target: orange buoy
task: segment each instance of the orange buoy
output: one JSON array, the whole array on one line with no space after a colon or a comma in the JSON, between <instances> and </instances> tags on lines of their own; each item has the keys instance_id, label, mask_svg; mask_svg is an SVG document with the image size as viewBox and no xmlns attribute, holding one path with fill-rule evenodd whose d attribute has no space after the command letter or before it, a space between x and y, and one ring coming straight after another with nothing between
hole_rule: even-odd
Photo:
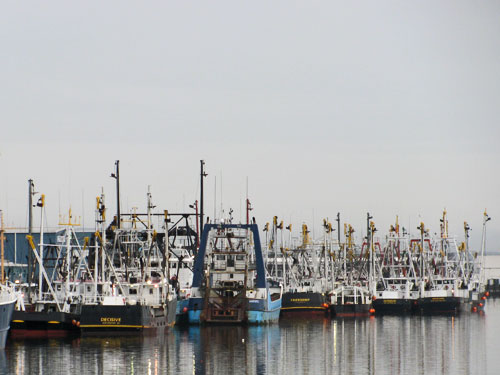
<instances>
[{"instance_id":1,"label":"orange buoy","mask_svg":"<svg viewBox=\"0 0 500 375\"><path fill-rule=\"evenodd\" d=\"M77 321L76 324L77 327L80 327L80 321Z\"/></svg>"},{"instance_id":2,"label":"orange buoy","mask_svg":"<svg viewBox=\"0 0 500 375\"><path fill-rule=\"evenodd\" d=\"M480 298L483 300L486 300L486 296L484 296Z\"/></svg>"},{"instance_id":3,"label":"orange buoy","mask_svg":"<svg viewBox=\"0 0 500 375\"><path fill-rule=\"evenodd\" d=\"M477 312L477 307L474 306L472 309L473 312Z\"/></svg>"},{"instance_id":4,"label":"orange buoy","mask_svg":"<svg viewBox=\"0 0 500 375\"><path fill-rule=\"evenodd\" d=\"M483 303L479 303L479 307L483 307Z\"/></svg>"},{"instance_id":5,"label":"orange buoy","mask_svg":"<svg viewBox=\"0 0 500 375\"><path fill-rule=\"evenodd\" d=\"M74 318L72 321L73 326L74 325L76 325L76 321Z\"/></svg>"},{"instance_id":6,"label":"orange buoy","mask_svg":"<svg viewBox=\"0 0 500 375\"><path fill-rule=\"evenodd\" d=\"M372 296L372 300L376 300L376 296Z\"/></svg>"},{"instance_id":7,"label":"orange buoy","mask_svg":"<svg viewBox=\"0 0 500 375\"><path fill-rule=\"evenodd\" d=\"M369 312L372 314L376 313L375 312L375 309L374 308L370 308Z\"/></svg>"},{"instance_id":8,"label":"orange buoy","mask_svg":"<svg viewBox=\"0 0 500 375\"><path fill-rule=\"evenodd\" d=\"M187 307L184 307L183 310L184 313L187 313L188 309Z\"/></svg>"},{"instance_id":9,"label":"orange buoy","mask_svg":"<svg viewBox=\"0 0 500 375\"><path fill-rule=\"evenodd\" d=\"M324 303L321 305L325 308L328 308L330 306L326 303Z\"/></svg>"}]
</instances>

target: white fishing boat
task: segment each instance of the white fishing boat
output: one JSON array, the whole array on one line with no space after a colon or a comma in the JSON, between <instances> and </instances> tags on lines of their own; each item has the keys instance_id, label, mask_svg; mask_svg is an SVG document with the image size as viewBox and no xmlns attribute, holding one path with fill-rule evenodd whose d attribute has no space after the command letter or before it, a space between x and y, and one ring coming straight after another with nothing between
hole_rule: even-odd
<instances>
[{"instance_id":1,"label":"white fishing boat","mask_svg":"<svg viewBox=\"0 0 500 375\"><path fill-rule=\"evenodd\" d=\"M9 331L12 314L15 305L18 298L17 294L13 287L6 284L4 268L4 236L3 213L4 212L0 211L1 219L0 237L1 255L1 265L0 276L1 280L0 287L0 349L4 348L6 343L7 337Z\"/></svg>"},{"instance_id":2,"label":"white fishing boat","mask_svg":"<svg viewBox=\"0 0 500 375\"><path fill-rule=\"evenodd\" d=\"M165 236L159 236L152 226L152 208L151 195L148 190L148 211L146 221L142 220L139 214L133 213L129 215L130 219L127 226L119 221L117 227L112 228L113 238L112 243L106 241L104 198L103 194L97 201L97 212L101 226L101 231L96 232L97 245L94 258L94 280L81 284L82 305L79 326L83 335L117 335L151 333L161 332L175 323L176 306L177 300L175 290L169 282L168 218L167 211L164 215ZM139 226L145 225L144 229Z\"/></svg>"},{"instance_id":3,"label":"white fishing boat","mask_svg":"<svg viewBox=\"0 0 500 375\"><path fill-rule=\"evenodd\" d=\"M80 302L79 285L82 278L91 275L86 261L88 238L83 245L79 243L74 227L79 225L73 218L70 208L68 217L61 220L60 225L66 228L58 234L56 244L44 243L44 220L45 198L43 194L37 204L41 209L40 242L36 245L32 235L26 236L32 252L35 257L38 276L38 283L30 283L29 287L23 286L24 300L16 306L12 316L11 331L13 337L28 337L32 338L47 337L58 337L79 334L78 322L80 313Z\"/></svg>"}]
</instances>

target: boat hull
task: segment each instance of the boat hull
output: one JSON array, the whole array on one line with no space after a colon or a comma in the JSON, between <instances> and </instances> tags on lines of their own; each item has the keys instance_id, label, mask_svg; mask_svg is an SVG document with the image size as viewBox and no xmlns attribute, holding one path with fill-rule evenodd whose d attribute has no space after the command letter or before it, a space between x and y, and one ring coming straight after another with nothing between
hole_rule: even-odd
<instances>
[{"instance_id":1,"label":"boat hull","mask_svg":"<svg viewBox=\"0 0 500 375\"><path fill-rule=\"evenodd\" d=\"M370 304L365 304L359 303L361 304L346 304L332 305L331 308L332 314L336 317L345 317L368 316L370 313Z\"/></svg>"},{"instance_id":2,"label":"boat hull","mask_svg":"<svg viewBox=\"0 0 500 375\"><path fill-rule=\"evenodd\" d=\"M407 314L412 312L413 300L407 299L392 299L378 298L372 302L372 306L375 311L375 315L388 314Z\"/></svg>"},{"instance_id":3,"label":"boat hull","mask_svg":"<svg viewBox=\"0 0 500 375\"><path fill-rule=\"evenodd\" d=\"M188 312L187 310L188 322L191 324L265 324L279 321L281 305L281 299L277 299L273 301L269 298L268 300L261 300L251 299L247 300L244 306L249 306L245 309L239 310L237 316L225 318L221 316L214 318L207 309L203 309L204 303L203 298L190 298L188 304Z\"/></svg>"},{"instance_id":4,"label":"boat hull","mask_svg":"<svg viewBox=\"0 0 500 375\"><path fill-rule=\"evenodd\" d=\"M188 308L189 302L188 304L188 299L183 299L178 301L176 311L176 325L184 325L189 323Z\"/></svg>"},{"instance_id":5,"label":"boat hull","mask_svg":"<svg viewBox=\"0 0 500 375\"><path fill-rule=\"evenodd\" d=\"M83 305L82 310L81 321L80 327L82 335L120 335L153 334L165 330L166 328L175 324L176 306L177 300L168 301L168 305L155 307L146 305Z\"/></svg>"},{"instance_id":6,"label":"boat hull","mask_svg":"<svg viewBox=\"0 0 500 375\"><path fill-rule=\"evenodd\" d=\"M281 316L284 317L313 316L318 316L323 317L329 314L330 310L330 307L324 294L315 292L285 292L282 297Z\"/></svg>"},{"instance_id":7,"label":"boat hull","mask_svg":"<svg viewBox=\"0 0 500 375\"><path fill-rule=\"evenodd\" d=\"M262 308L254 308L252 302L247 313L247 319L249 324L261 324L277 322L279 320L282 304L282 299L277 299L273 301L269 298L267 301L266 306L262 306Z\"/></svg>"},{"instance_id":8,"label":"boat hull","mask_svg":"<svg viewBox=\"0 0 500 375\"><path fill-rule=\"evenodd\" d=\"M78 335L80 331L76 324L81 319L79 314L68 313L62 312L14 311L12 315L11 330L11 337L16 338L52 338L72 336Z\"/></svg>"},{"instance_id":9,"label":"boat hull","mask_svg":"<svg viewBox=\"0 0 500 375\"><path fill-rule=\"evenodd\" d=\"M6 342L10 326L12 316L16 300L11 300L13 301L8 301L0 304L0 349L5 347Z\"/></svg>"},{"instance_id":10,"label":"boat hull","mask_svg":"<svg viewBox=\"0 0 500 375\"><path fill-rule=\"evenodd\" d=\"M455 313L459 312L462 303L462 299L458 297L424 297L417 300L417 311L424 314L443 313Z\"/></svg>"}]
</instances>

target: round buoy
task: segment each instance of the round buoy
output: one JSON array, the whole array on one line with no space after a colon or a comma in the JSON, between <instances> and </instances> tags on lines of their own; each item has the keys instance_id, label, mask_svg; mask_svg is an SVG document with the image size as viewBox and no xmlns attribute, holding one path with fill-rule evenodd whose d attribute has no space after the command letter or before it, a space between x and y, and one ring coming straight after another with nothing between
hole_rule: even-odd
<instances>
[{"instance_id":1,"label":"round buoy","mask_svg":"<svg viewBox=\"0 0 500 375\"><path fill-rule=\"evenodd\" d=\"M479 307L483 307L483 303L479 303Z\"/></svg>"},{"instance_id":2,"label":"round buoy","mask_svg":"<svg viewBox=\"0 0 500 375\"><path fill-rule=\"evenodd\" d=\"M183 310L184 313L187 313L188 309L187 307L184 307Z\"/></svg>"},{"instance_id":3,"label":"round buoy","mask_svg":"<svg viewBox=\"0 0 500 375\"><path fill-rule=\"evenodd\" d=\"M80 327L80 321L77 321L76 324L77 327Z\"/></svg>"},{"instance_id":4,"label":"round buoy","mask_svg":"<svg viewBox=\"0 0 500 375\"><path fill-rule=\"evenodd\" d=\"M74 318L72 321L72 325L76 325L76 321Z\"/></svg>"},{"instance_id":5,"label":"round buoy","mask_svg":"<svg viewBox=\"0 0 500 375\"><path fill-rule=\"evenodd\" d=\"M473 312L477 312L477 307L474 306L472 309Z\"/></svg>"},{"instance_id":6,"label":"round buoy","mask_svg":"<svg viewBox=\"0 0 500 375\"><path fill-rule=\"evenodd\" d=\"M483 300L486 300L486 296L484 296L480 298Z\"/></svg>"},{"instance_id":7,"label":"round buoy","mask_svg":"<svg viewBox=\"0 0 500 375\"><path fill-rule=\"evenodd\" d=\"M369 312L372 314L376 313L375 312L375 309L374 308L370 308Z\"/></svg>"},{"instance_id":8,"label":"round buoy","mask_svg":"<svg viewBox=\"0 0 500 375\"><path fill-rule=\"evenodd\" d=\"M321 305L325 308L328 308L330 306L326 303L324 303Z\"/></svg>"},{"instance_id":9,"label":"round buoy","mask_svg":"<svg viewBox=\"0 0 500 375\"><path fill-rule=\"evenodd\" d=\"M490 294L488 290L485 294L487 298L488 297L489 297Z\"/></svg>"}]
</instances>

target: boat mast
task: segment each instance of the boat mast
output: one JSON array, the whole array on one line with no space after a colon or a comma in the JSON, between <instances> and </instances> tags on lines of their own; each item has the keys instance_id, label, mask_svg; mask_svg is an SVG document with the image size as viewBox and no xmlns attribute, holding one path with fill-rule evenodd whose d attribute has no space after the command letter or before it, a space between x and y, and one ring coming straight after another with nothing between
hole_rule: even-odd
<instances>
[{"instance_id":1,"label":"boat mast","mask_svg":"<svg viewBox=\"0 0 500 375\"><path fill-rule=\"evenodd\" d=\"M483 227L482 234L481 255L480 283L484 285L486 283L485 276L484 261L484 257L486 242L486 224L491 218L487 215L486 208L483 215Z\"/></svg>"},{"instance_id":2,"label":"boat mast","mask_svg":"<svg viewBox=\"0 0 500 375\"><path fill-rule=\"evenodd\" d=\"M146 261L145 274L146 278L151 279L151 255L153 246L152 239L152 228L151 211L154 207L152 203L152 196L150 192L150 185L148 185L147 200L147 235L148 251L148 255Z\"/></svg>"},{"instance_id":3,"label":"boat mast","mask_svg":"<svg viewBox=\"0 0 500 375\"><path fill-rule=\"evenodd\" d=\"M42 300L42 289L43 277L42 273L43 261L43 227L44 223L43 220L45 196L46 195L42 194L40 199L37 204L37 206L41 208L40 235L40 243L39 247L40 251L40 258L41 262L39 266L39 281L38 285L39 293L39 300Z\"/></svg>"},{"instance_id":4,"label":"boat mast","mask_svg":"<svg viewBox=\"0 0 500 375\"><path fill-rule=\"evenodd\" d=\"M166 272L164 271L166 275L167 283L170 283L170 264L169 262L170 258L169 241L168 214L168 210L164 210L165 230L164 242L165 254ZM166 289L168 294L170 291L170 287ZM178 262L178 269L181 265L181 262Z\"/></svg>"},{"instance_id":5,"label":"boat mast","mask_svg":"<svg viewBox=\"0 0 500 375\"><path fill-rule=\"evenodd\" d=\"M417 227L418 231L419 229L421 233L420 246L420 250L419 248L420 253L419 260L420 260L419 265L419 274L420 278L421 294L421 296L425 288L424 281L425 283L424 272L424 258L423 260L424 252L424 243L425 227L423 222L421 222L419 227Z\"/></svg>"},{"instance_id":6,"label":"boat mast","mask_svg":"<svg viewBox=\"0 0 500 375\"><path fill-rule=\"evenodd\" d=\"M373 234L371 230L371 226L374 224L369 222L373 218L367 211L367 233L366 240L367 248L369 252L369 288L373 295L374 288L373 290L373 266L372 268L373 262Z\"/></svg>"},{"instance_id":7,"label":"boat mast","mask_svg":"<svg viewBox=\"0 0 500 375\"><path fill-rule=\"evenodd\" d=\"M106 253L105 255L106 243L106 224L105 211L106 213L105 204L105 197L103 188L102 187L101 200L101 211L102 209L101 217L101 229L102 233L101 250L101 281L104 282L105 278L105 261Z\"/></svg>"},{"instance_id":8,"label":"boat mast","mask_svg":"<svg viewBox=\"0 0 500 375\"><path fill-rule=\"evenodd\" d=\"M95 219L96 229L94 245L95 245L94 252L94 296L96 300L97 298L97 291L98 269L98 243L99 237L98 235L100 227L101 215L101 205L100 196L96 197L96 204Z\"/></svg>"},{"instance_id":9,"label":"boat mast","mask_svg":"<svg viewBox=\"0 0 500 375\"><path fill-rule=\"evenodd\" d=\"M205 164L204 160L200 160L200 214L199 223L200 233L203 233L204 215L204 196L203 183L204 179L207 175L204 171L204 166Z\"/></svg>"},{"instance_id":10,"label":"boat mast","mask_svg":"<svg viewBox=\"0 0 500 375\"><path fill-rule=\"evenodd\" d=\"M32 211L33 203L32 199L34 194L35 194L33 190L34 186L33 179L28 180L29 185L28 214L29 212L28 225L28 235L32 238L32 230L33 218ZM31 285L32 277L32 268L34 267L33 262L33 255L31 250L28 255L28 267L27 271L28 271L27 279L28 285L28 299L31 303L32 295Z\"/></svg>"},{"instance_id":11,"label":"boat mast","mask_svg":"<svg viewBox=\"0 0 500 375\"><path fill-rule=\"evenodd\" d=\"M470 262L469 241L469 235L470 227L467 222L464 222L464 239L465 239L464 243L465 261L466 273L467 283L469 282L470 278Z\"/></svg>"},{"instance_id":12,"label":"boat mast","mask_svg":"<svg viewBox=\"0 0 500 375\"><path fill-rule=\"evenodd\" d=\"M151 220L151 211L154 206L152 204L152 196L150 192L150 185L148 185L147 200L147 240L149 245L151 242L152 223Z\"/></svg>"},{"instance_id":13,"label":"boat mast","mask_svg":"<svg viewBox=\"0 0 500 375\"><path fill-rule=\"evenodd\" d=\"M120 191L119 170L119 160L116 160L115 163L116 168L116 172L111 174L111 178L112 177L116 179L117 202L117 208L116 213L117 211L117 218L116 216L117 222L117 226L116 224L117 229L120 229L121 227L120 205Z\"/></svg>"}]
</instances>

